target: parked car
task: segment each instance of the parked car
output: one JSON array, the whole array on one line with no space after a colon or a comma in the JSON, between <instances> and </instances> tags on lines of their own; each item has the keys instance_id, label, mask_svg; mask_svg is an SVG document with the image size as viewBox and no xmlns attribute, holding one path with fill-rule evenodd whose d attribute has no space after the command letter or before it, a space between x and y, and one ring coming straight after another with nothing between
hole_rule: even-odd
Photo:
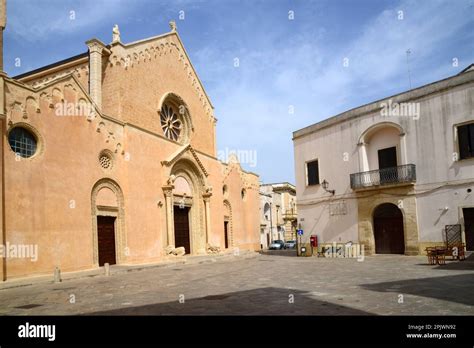
<instances>
[{"instance_id":1,"label":"parked car","mask_svg":"<svg viewBox=\"0 0 474 348\"><path fill-rule=\"evenodd\" d=\"M284 244L284 248L287 249L292 249L296 247L296 241L294 240L290 240L288 241Z\"/></svg>"},{"instance_id":2,"label":"parked car","mask_svg":"<svg viewBox=\"0 0 474 348\"><path fill-rule=\"evenodd\" d=\"M284 248L284 242L281 240L274 240L276 241L272 241L274 242L270 244L269 249L272 250L280 250Z\"/></svg>"}]
</instances>

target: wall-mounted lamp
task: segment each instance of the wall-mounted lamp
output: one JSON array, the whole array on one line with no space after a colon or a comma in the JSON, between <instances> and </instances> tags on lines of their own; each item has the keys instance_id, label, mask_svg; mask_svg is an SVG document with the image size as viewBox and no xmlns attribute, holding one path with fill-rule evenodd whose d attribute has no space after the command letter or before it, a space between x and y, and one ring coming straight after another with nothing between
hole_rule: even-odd
<instances>
[{"instance_id":1,"label":"wall-mounted lamp","mask_svg":"<svg viewBox=\"0 0 474 348\"><path fill-rule=\"evenodd\" d=\"M324 179L322 183L321 184L323 188L326 192L331 193L333 195L335 195L335 190L328 190L329 184L328 182Z\"/></svg>"}]
</instances>

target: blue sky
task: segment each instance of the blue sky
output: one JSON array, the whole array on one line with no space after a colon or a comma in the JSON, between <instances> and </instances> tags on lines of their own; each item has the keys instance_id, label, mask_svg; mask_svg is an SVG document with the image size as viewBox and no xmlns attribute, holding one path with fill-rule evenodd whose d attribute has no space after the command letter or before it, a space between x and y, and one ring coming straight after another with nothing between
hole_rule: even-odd
<instances>
[{"instance_id":1,"label":"blue sky","mask_svg":"<svg viewBox=\"0 0 474 348\"><path fill-rule=\"evenodd\" d=\"M122 42L129 42L169 31L168 22L172 19L176 20L179 33L202 82L214 105L217 124L218 150L257 151L256 166L244 162L243 167L259 174L264 182L294 181L292 132L346 110L409 89L406 50L412 50L409 58L412 88L456 74L474 61L474 0L423 1L347 0L314 1L308 0L212 0L208 1L188 0L159 1L155 0L7 0L8 21L5 36L5 68L10 77L86 51L85 41L94 37L110 43L113 24L119 24ZM20 58L22 66L15 66L15 58ZM289 20L289 11L293 11L295 19ZM179 19L181 9L185 15L184 21ZM75 12L75 20L70 20L71 11ZM239 67L234 66L235 58L239 59ZM457 59L459 66L453 66L453 59ZM348 57L348 66L342 65Z\"/></svg>"}]
</instances>

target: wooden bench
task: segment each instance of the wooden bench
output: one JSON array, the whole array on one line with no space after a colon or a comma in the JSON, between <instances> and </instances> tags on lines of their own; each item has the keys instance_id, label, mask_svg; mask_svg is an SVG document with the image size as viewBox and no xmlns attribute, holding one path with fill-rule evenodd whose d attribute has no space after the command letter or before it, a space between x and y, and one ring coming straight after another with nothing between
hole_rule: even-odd
<instances>
[{"instance_id":1,"label":"wooden bench","mask_svg":"<svg viewBox=\"0 0 474 348\"><path fill-rule=\"evenodd\" d=\"M427 247L425 250L427 254L429 264L432 265L438 264L439 265L446 265L446 256L451 256L452 260L457 259L461 261L465 260L465 245L461 243L458 244L455 244L444 247L445 246Z\"/></svg>"},{"instance_id":2,"label":"wooden bench","mask_svg":"<svg viewBox=\"0 0 474 348\"><path fill-rule=\"evenodd\" d=\"M452 260L459 259L457 260L463 261L466 259L465 254L465 244L461 243L454 243L456 244L451 244L447 246L447 249L446 256L451 256Z\"/></svg>"}]
</instances>

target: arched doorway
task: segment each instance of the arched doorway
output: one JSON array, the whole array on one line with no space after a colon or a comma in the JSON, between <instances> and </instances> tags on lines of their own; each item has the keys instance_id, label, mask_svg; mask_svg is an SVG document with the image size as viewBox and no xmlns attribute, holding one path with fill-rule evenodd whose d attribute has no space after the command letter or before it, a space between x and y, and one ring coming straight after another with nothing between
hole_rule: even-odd
<instances>
[{"instance_id":1,"label":"arched doorway","mask_svg":"<svg viewBox=\"0 0 474 348\"><path fill-rule=\"evenodd\" d=\"M167 228L167 245L174 248L185 247L185 254L205 254L208 241L208 232L210 228L210 217L209 204L212 193L212 189L207 186L199 165L194 162L188 155L182 155L182 158L175 162L172 168L170 168L170 174L167 185L163 186L166 202Z\"/></svg>"},{"instance_id":2,"label":"arched doorway","mask_svg":"<svg viewBox=\"0 0 474 348\"><path fill-rule=\"evenodd\" d=\"M111 265L122 262L128 252L124 229L123 195L119 186L114 180L104 178L98 181L93 187L91 196L92 210L93 242L93 263L97 266L102 266L106 263Z\"/></svg>"},{"instance_id":3,"label":"arched doorway","mask_svg":"<svg viewBox=\"0 0 474 348\"><path fill-rule=\"evenodd\" d=\"M193 191L190 184L191 178L184 173L180 173L176 178L174 182L175 188L173 192L173 197L174 205L173 209L174 215L174 233L175 247L184 247L186 255L191 253L190 212L193 206Z\"/></svg>"},{"instance_id":4,"label":"arched doorway","mask_svg":"<svg viewBox=\"0 0 474 348\"><path fill-rule=\"evenodd\" d=\"M404 254L405 252L404 230L403 223L403 215L400 209L395 205L391 203L385 203L380 205L375 209L373 214L374 228L375 250L376 254Z\"/></svg>"}]
</instances>

